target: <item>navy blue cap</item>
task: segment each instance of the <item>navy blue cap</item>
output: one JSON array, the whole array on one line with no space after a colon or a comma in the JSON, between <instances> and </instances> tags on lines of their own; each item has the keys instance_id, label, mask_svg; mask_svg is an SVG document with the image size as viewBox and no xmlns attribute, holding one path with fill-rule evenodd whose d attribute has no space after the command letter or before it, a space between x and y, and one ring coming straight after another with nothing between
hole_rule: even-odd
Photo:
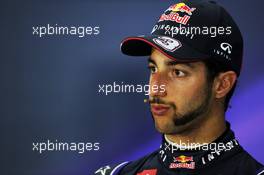
<instances>
[{"instance_id":1,"label":"navy blue cap","mask_svg":"<svg viewBox=\"0 0 264 175\"><path fill-rule=\"evenodd\" d=\"M198 61L208 59L225 64L231 70L235 71L238 76L240 75L243 53L243 39L240 30L229 13L221 6L214 1L196 0L183 0L176 4L172 5L167 9L162 14L149 35L134 36L125 38L121 44L121 50L124 54L134 56L147 56L151 54L152 48L156 48L165 55L170 58L182 62Z\"/></svg>"}]
</instances>

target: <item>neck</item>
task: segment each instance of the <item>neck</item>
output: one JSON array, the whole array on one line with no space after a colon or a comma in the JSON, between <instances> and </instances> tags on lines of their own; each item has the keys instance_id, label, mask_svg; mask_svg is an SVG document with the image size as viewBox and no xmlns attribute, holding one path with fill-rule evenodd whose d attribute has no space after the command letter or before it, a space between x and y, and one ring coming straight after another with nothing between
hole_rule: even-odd
<instances>
[{"instance_id":1,"label":"neck","mask_svg":"<svg viewBox=\"0 0 264 175\"><path fill-rule=\"evenodd\" d=\"M206 116L200 116L199 120L193 122L187 127L185 131L180 133L174 134L164 134L168 141L169 141L179 145L181 144L185 144L192 143L199 144L210 143L217 139L217 138L223 134L226 129L225 117L224 116L224 111L219 109L219 110L210 110Z\"/></svg>"}]
</instances>

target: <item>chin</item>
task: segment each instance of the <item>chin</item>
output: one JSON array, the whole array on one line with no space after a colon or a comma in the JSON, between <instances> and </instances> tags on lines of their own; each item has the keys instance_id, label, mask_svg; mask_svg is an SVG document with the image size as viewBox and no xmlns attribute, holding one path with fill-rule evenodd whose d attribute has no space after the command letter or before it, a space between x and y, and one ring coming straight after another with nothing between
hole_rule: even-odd
<instances>
[{"instance_id":1,"label":"chin","mask_svg":"<svg viewBox=\"0 0 264 175\"><path fill-rule=\"evenodd\" d=\"M187 131L189 127L189 125L188 124L179 126L175 126L172 121L163 121L155 120L155 127L158 132L162 134L167 134L171 135L176 134L180 134Z\"/></svg>"},{"instance_id":2,"label":"chin","mask_svg":"<svg viewBox=\"0 0 264 175\"><path fill-rule=\"evenodd\" d=\"M162 134L167 134L173 132L174 129L175 131L175 128L171 122L167 121L163 121L155 120L155 127L158 132Z\"/></svg>"}]
</instances>

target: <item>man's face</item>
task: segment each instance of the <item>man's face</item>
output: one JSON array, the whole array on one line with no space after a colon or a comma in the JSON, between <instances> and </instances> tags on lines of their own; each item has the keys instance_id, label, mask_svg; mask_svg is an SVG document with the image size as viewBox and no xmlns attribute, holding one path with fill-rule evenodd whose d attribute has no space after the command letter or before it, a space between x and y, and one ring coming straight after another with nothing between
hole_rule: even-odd
<instances>
[{"instance_id":1,"label":"man's face","mask_svg":"<svg viewBox=\"0 0 264 175\"><path fill-rule=\"evenodd\" d=\"M151 110L155 124L156 129L160 132L166 134L175 134L183 132L200 123L200 121L206 117L212 101L212 91L211 84L207 80L207 74L205 65L203 62L181 63L170 59L157 50L154 49L149 59L150 79L150 87L157 86L162 87L165 89L157 91L151 90L150 95Z\"/></svg>"}]
</instances>

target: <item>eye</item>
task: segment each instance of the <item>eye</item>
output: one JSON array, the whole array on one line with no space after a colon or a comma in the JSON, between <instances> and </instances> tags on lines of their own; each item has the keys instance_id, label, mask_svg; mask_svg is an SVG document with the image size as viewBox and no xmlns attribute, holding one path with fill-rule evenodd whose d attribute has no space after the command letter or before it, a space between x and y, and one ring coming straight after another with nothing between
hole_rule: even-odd
<instances>
[{"instance_id":1,"label":"eye","mask_svg":"<svg viewBox=\"0 0 264 175\"><path fill-rule=\"evenodd\" d=\"M184 72L180 70L176 69L174 70L173 71L174 75L177 77L184 77L186 75L185 72Z\"/></svg>"},{"instance_id":2,"label":"eye","mask_svg":"<svg viewBox=\"0 0 264 175\"><path fill-rule=\"evenodd\" d=\"M151 74L156 73L157 72L157 68L154 66L148 66L149 71L150 69Z\"/></svg>"}]
</instances>

